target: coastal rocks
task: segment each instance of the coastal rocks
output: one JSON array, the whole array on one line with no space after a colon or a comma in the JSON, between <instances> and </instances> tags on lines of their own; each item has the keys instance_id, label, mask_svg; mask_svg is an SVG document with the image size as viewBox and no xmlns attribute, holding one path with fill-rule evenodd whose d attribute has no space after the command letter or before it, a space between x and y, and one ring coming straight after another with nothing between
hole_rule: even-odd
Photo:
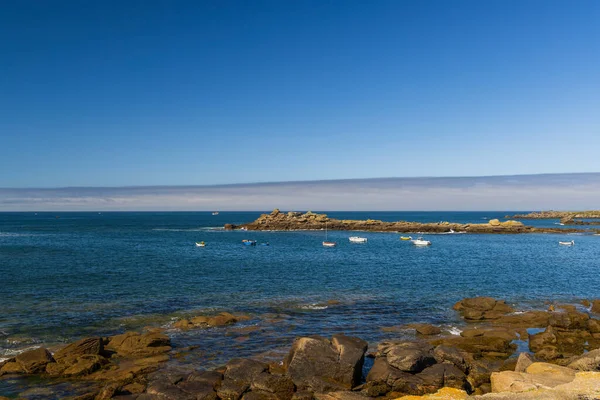
<instances>
[{"instance_id":1,"label":"coastal rocks","mask_svg":"<svg viewBox=\"0 0 600 400\"><path fill-rule=\"evenodd\" d=\"M468 394L463 390L448 387L444 387L434 393L420 396L416 395L412 395L404 396L398 398L395 400L465 400L469 398Z\"/></svg>"},{"instance_id":2,"label":"coastal rocks","mask_svg":"<svg viewBox=\"0 0 600 400\"><path fill-rule=\"evenodd\" d=\"M532 364L534 363L534 359L532 355L528 353L523 352L519 354L515 368L515 372L525 372L527 368L528 367Z\"/></svg>"},{"instance_id":3,"label":"coastal rocks","mask_svg":"<svg viewBox=\"0 0 600 400\"><path fill-rule=\"evenodd\" d=\"M429 324L410 324L405 326L408 328L411 328L415 329L416 333L424 336L437 335L441 333L441 329L439 327Z\"/></svg>"},{"instance_id":4,"label":"coastal rocks","mask_svg":"<svg viewBox=\"0 0 600 400\"><path fill-rule=\"evenodd\" d=\"M453 309L460 312L466 321L471 321L490 320L497 319L505 315L514 311L512 307L506 304L504 300L497 300L490 297L476 297L474 298L466 298L456 303L453 307Z\"/></svg>"},{"instance_id":5,"label":"coastal rocks","mask_svg":"<svg viewBox=\"0 0 600 400\"><path fill-rule=\"evenodd\" d=\"M114 351L119 355L126 356L135 356L142 357L155 355L164 353L171 350L170 339L168 336L161 333L153 332L142 334L135 332L127 332L123 334L111 337L106 347L106 349Z\"/></svg>"},{"instance_id":6,"label":"coastal rocks","mask_svg":"<svg viewBox=\"0 0 600 400\"><path fill-rule=\"evenodd\" d=\"M492 392L523 392L541 388L551 388L573 381L576 374L574 370L552 364L536 362L527 367L525 372L507 371L491 373Z\"/></svg>"},{"instance_id":7,"label":"coastal rocks","mask_svg":"<svg viewBox=\"0 0 600 400\"><path fill-rule=\"evenodd\" d=\"M320 337L305 337L296 339L288 355L284 361L284 368L293 381L295 385L301 389L308 389L319 392L324 392L352 388L359 383L367 345L365 341L357 338L340 335L334 335L331 341Z\"/></svg>"},{"instance_id":8,"label":"coastal rocks","mask_svg":"<svg viewBox=\"0 0 600 400\"><path fill-rule=\"evenodd\" d=\"M92 337L90 338L85 338L70 344L56 352L54 355L54 359L59 363L64 362L70 359L75 359L80 356L87 355L100 355L104 349L104 343L102 339L97 337Z\"/></svg>"},{"instance_id":9,"label":"coastal rocks","mask_svg":"<svg viewBox=\"0 0 600 400\"><path fill-rule=\"evenodd\" d=\"M417 373L421 371L427 367L436 363L433 353L433 346L425 343L411 342L402 342L398 343L384 343L379 346L378 351L378 355L385 356L389 365L400 371Z\"/></svg>"},{"instance_id":10,"label":"coastal rocks","mask_svg":"<svg viewBox=\"0 0 600 400\"><path fill-rule=\"evenodd\" d=\"M574 358L568 365L568 367L576 370L583 371L600 371L600 349L596 349L583 354L583 355Z\"/></svg>"},{"instance_id":11,"label":"coastal rocks","mask_svg":"<svg viewBox=\"0 0 600 400\"><path fill-rule=\"evenodd\" d=\"M192 329L224 326L234 324L240 321L245 321L250 319L250 317L245 315L234 315L227 312L223 312L215 316L198 316L187 319L182 319L174 323L173 327L185 330Z\"/></svg>"},{"instance_id":12,"label":"coastal rocks","mask_svg":"<svg viewBox=\"0 0 600 400\"><path fill-rule=\"evenodd\" d=\"M591 312L594 313L600 314L600 300L593 300L591 303Z\"/></svg>"},{"instance_id":13,"label":"coastal rocks","mask_svg":"<svg viewBox=\"0 0 600 400\"><path fill-rule=\"evenodd\" d=\"M54 361L53 357L47 349L43 348L39 348L27 351L16 356L15 359L16 363L20 366L23 371L28 374L34 374L39 373L45 371L46 365Z\"/></svg>"}]
</instances>

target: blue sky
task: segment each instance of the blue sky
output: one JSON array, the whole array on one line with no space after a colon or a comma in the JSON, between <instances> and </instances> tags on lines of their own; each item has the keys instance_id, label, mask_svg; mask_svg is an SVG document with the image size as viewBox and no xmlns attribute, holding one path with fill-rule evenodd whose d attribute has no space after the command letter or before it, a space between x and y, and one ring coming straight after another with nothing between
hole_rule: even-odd
<instances>
[{"instance_id":1,"label":"blue sky","mask_svg":"<svg viewBox=\"0 0 600 400\"><path fill-rule=\"evenodd\" d=\"M600 2L596 1L367 1L86 1L0 1L0 187L124 186L141 185L202 185L255 182L412 176L466 176L599 171L600 120Z\"/></svg>"}]
</instances>

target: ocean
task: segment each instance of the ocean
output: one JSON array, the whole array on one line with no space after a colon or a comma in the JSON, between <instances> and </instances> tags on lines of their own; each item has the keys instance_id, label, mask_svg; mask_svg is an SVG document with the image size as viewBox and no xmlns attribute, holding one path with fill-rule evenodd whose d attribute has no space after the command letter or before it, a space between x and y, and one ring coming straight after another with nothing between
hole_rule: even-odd
<instances>
[{"instance_id":1,"label":"ocean","mask_svg":"<svg viewBox=\"0 0 600 400\"><path fill-rule=\"evenodd\" d=\"M556 234L487 235L466 234L425 236L433 245L418 249L392 233L361 233L369 242L355 245L347 240L354 232L328 231L328 239L339 242L336 248L322 248L325 231L269 232L223 231L223 224L252 222L261 212L222 212L214 216L209 212L41 212L37 213L0 213L0 360L32 347L47 346L51 348L89 335L103 336L160 325L171 336L174 348L198 346L176 361L210 369L238 356L281 357L297 336L342 333L358 336L372 343L403 334L380 329L415 322L430 322L458 331L462 324L450 307L464 297L484 295L504 299L522 309L545 308L548 301L571 302L600 297L600 236ZM518 212L500 212L326 212L331 218L398 221L481 223ZM230 327L181 332L170 325L179 318L222 311L250 314L251 320ZM13 395L28 386L25 380L0 380L0 394ZM528 225L557 227L558 220L525 220ZM243 246L242 239L253 239L270 246ZM575 239L574 247L558 246L558 241ZM197 241L206 241L206 247L195 247Z\"/></svg>"}]
</instances>

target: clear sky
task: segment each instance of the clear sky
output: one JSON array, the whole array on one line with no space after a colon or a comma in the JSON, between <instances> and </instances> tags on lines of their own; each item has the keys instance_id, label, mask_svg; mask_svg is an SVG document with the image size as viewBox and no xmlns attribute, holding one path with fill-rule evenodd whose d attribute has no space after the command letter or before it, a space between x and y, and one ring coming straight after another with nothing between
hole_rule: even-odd
<instances>
[{"instance_id":1,"label":"clear sky","mask_svg":"<svg viewBox=\"0 0 600 400\"><path fill-rule=\"evenodd\" d=\"M151 1L32 1L0 0L0 187L180 185L408 176L461 176L600 171L600 1L505 0L441 1L325 1Z\"/></svg>"}]
</instances>

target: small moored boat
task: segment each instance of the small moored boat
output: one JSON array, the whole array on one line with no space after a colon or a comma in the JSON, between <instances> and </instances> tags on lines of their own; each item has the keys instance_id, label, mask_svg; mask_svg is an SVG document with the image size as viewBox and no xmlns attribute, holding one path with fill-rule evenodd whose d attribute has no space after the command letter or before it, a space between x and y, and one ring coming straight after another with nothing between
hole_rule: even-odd
<instances>
[{"instance_id":1,"label":"small moored boat","mask_svg":"<svg viewBox=\"0 0 600 400\"><path fill-rule=\"evenodd\" d=\"M421 237L411 241L412 243L413 244L417 246L427 246L431 245L431 242L427 240L425 240Z\"/></svg>"},{"instance_id":2,"label":"small moored boat","mask_svg":"<svg viewBox=\"0 0 600 400\"><path fill-rule=\"evenodd\" d=\"M200 241L202 242L198 242L194 243L196 244L196 247L205 247L205 245L206 245L204 241Z\"/></svg>"},{"instance_id":3,"label":"small moored boat","mask_svg":"<svg viewBox=\"0 0 600 400\"><path fill-rule=\"evenodd\" d=\"M334 247L338 244L336 242L324 241L323 240L322 245L325 247Z\"/></svg>"},{"instance_id":4,"label":"small moored boat","mask_svg":"<svg viewBox=\"0 0 600 400\"><path fill-rule=\"evenodd\" d=\"M568 242L560 241L559 240L559 245L568 246L573 246L574 244L574 240Z\"/></svg>"},{"instance_id":5,"label":"small moored boat","mask_svg":"<svg viewBox=\"0 0 600 400\"><path fill-rule=\"evenodd\" d=\"M354 237L349 237L349 241L355 243L365 243L369 240L368 239L363 237L353 236Z\"/></svg>"},{"instance_id":6,"label":"small moored boat","mask_svg":"<svg viewBox=\"0 0 600 400\"><path fill-rule=\"evenodd\" d=\"M243 241L242 239L242 243L245 245L250 246L256 246L257 243L256 240L251 240L245 239Z\"/></svg>"},{"instance_id":7,"label":"small moored boat","mask_svg":"<svg viewBox=\"0 0 600 400\"><path fill-rule=\"evenodd\" d=\"M217 211L213 212L212 213L213 216L218 215L219 215L219 212Z\"/></svg>"},{"instance_id":8,"label":"small moored boat","mask_svg":"<svg viewBox=\"0 0 600 400\"><path fill-rule=\"evenodd\" d=\"M401 240L405 241L412 240L412 236L401 236L400 239Z\"/></svg>"}]
</instances>

